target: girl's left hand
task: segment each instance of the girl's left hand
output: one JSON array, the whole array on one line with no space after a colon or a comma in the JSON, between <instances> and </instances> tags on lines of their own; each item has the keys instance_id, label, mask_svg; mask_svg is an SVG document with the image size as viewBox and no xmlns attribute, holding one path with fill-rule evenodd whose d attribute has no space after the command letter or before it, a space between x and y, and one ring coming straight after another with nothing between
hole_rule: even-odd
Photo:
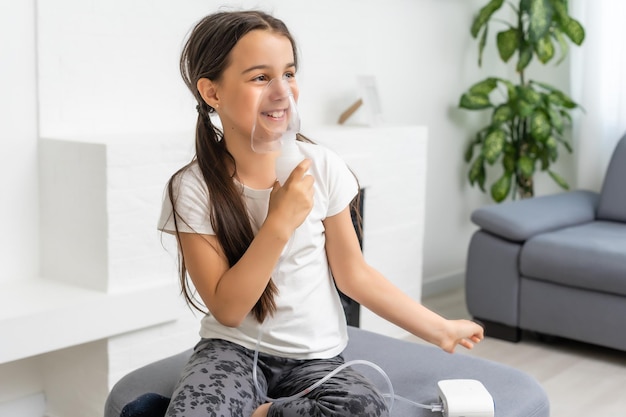
<instances>
[{"instance_id":1,"label":"girl's left hand","mask_svg":"<svg viewBox=\"0 0 626 417\"><path fill-rule=\"evenodd\" d=\"M447 335L441 340L440 347L445 351L450 353L454 352L456 345L460 345L468 349L471 349L484 338L484 328L475 322L468 320L448 320L448 325Z\"/></svg>"}]
</instances>

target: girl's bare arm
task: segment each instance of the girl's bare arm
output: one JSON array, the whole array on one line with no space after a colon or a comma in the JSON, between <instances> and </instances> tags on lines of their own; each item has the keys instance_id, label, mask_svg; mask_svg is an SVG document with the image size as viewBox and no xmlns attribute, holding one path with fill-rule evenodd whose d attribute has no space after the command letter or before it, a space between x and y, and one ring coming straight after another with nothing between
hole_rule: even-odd
<instances>
[{"instance_id":1,"label":"girl's bare arm","mask_svg":"<svg viewBox=\"0 0 626 417\"><path fill-rule=\"evenodd\" d=\"M470 348L483 338L483 328L470 320L447 320L409 297L388 280L379 272L367 264L364 260L350 216L349 209L347 208L340 213L325 220L326 240L326 250L330 266L337 285L340 290L381 317L397 325L411 333L452 353L457 344Z\"/></svg>"}]
</instances>

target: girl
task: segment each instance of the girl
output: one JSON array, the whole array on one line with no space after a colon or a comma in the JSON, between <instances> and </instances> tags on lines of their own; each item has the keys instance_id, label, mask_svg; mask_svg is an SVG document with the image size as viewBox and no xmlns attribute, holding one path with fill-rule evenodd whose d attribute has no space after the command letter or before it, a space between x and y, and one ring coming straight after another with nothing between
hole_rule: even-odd
<instances>
[{"instance_id":1,"label":"girl","mask_svg":"<svg viewBox=\"0 0 626 417\"><path fill-rule=\"evenodd\" d=\"M168 409L167 416L388 416L385 401L377 389L360 374L348 368L301 399L267 403L253 381L253 356L261 333L256 379L264 395L274 398L297 394L343 363L342 352L347 343L346 321L335 285L348 296L406 330L452 353L457 343L469 349L483 338L482 328L469 320L447 320L410 299L364 261L348 207L358 191L357 181L337 155L299 138L298 146L305 157L282 186L276 181L275 166L277 152L255 153L251 147L251 133L257 114L257 104L263 88L273 79L287 79L296 101L298 93L295 75L298 66L296 44L283 22L260 11L221 12L207 16L196 25L184 46L180 64L183 78L197 101L196 158L169 179L159 229L176 235L180 257L180 275L186 299L197 308L203 308L191 293L188 275L206 310L201 322L201 338L182 375ZM209 115L218 114L223 129L215 128ZM264 117L279 118L285 116L279 108Z\"/></svg>"}]
</instances>

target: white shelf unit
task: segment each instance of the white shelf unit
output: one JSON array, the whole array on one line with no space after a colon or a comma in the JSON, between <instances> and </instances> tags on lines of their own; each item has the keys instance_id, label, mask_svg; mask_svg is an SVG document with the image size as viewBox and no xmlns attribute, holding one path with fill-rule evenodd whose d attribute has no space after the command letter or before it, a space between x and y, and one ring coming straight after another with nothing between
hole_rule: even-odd
<instances>
[{"instance_id":1,"label":"white shelf unit","mask_svg":"<svg viewBox=\"0 0 626 417\"><path fill-rule=\"evenodd\" d=\"M197 319L190 314L180 296L175 263L176 254L156 229L164 186L170 174L192 157L193 133L82 138L48 138L39 140L39 277L15 277L0 283L0 370L28 369L41 376L40 386L46 397L46 415L70 417L101 414L108 391L120 377L139 366L189 348L197 341ZM10 375L0 376L0 386L11 380Z\"/></svg>"}]
</instances>

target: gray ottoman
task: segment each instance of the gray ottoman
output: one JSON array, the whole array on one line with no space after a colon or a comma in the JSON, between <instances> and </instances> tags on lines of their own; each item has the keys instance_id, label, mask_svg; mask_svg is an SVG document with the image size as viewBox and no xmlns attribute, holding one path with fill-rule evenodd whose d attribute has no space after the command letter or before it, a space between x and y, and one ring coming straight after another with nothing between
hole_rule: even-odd
<instances>
[{"instance_id":1,"label":"gray ottoman","mask_svg":"<svg viewBox=\"0 0 626 417\"><path fill-rule=\"evenodd\" d=\"M437 381L445 379L475 379L482 382L494 399L496 417L549 417L549 402L545 392L534 379L518 370L493 362L460 354L448 354L433 346L417 344L384 336L349 326L350 342L344 354L346 361L357 359L371 361L383 368L392 381L395 394L425 404L438 402ZM125 406L137 398L148 393L155 394L148 399L155 406L149 411L135 412L135 416L156 417L155 409L162 409L170 396L181 371L192 351L188 350L182 353L151 364L129 373L114 386L106 402L104 417L119 417ZM418 417L435 416L439 414L396 400L391 415L401 417L414 416ZM369 367L356 364L355 368L367 375L385 392L386 388L383 377Z\"/></svg>"}]
</instances>

